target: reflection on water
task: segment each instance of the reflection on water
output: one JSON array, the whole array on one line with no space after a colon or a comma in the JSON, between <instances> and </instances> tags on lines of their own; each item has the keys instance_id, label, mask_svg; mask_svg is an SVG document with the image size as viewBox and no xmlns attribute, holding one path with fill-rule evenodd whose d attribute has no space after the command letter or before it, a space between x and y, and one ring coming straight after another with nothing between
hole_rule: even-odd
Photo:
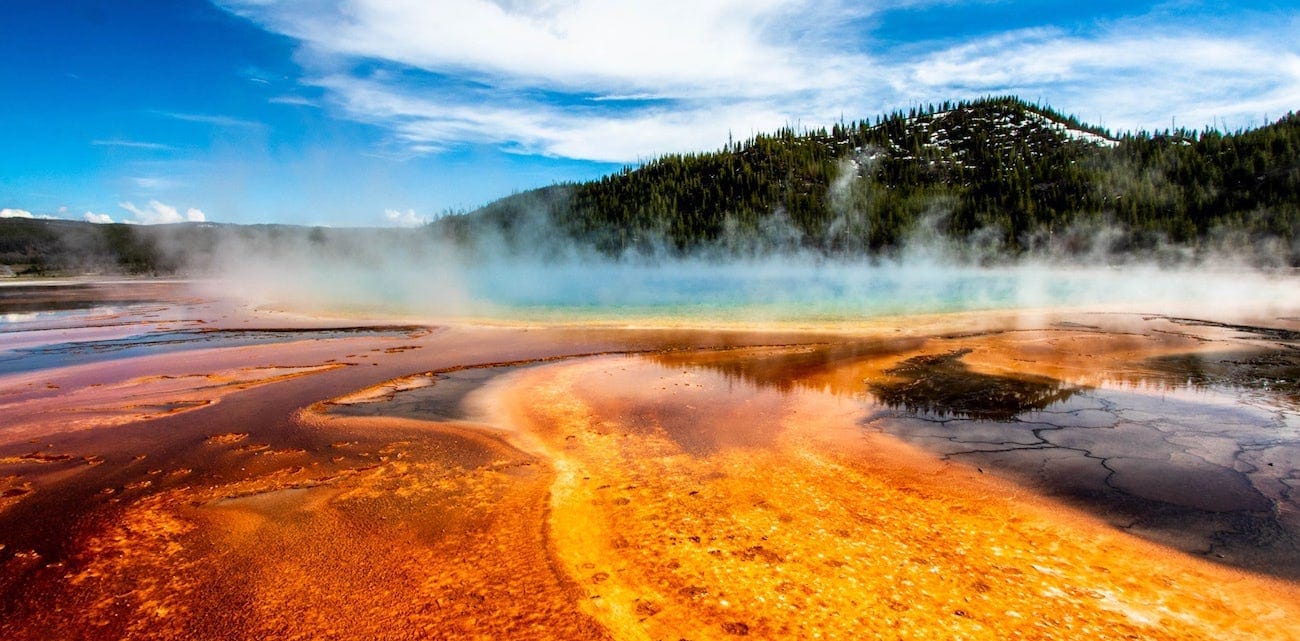
<instances>
[{"instance_id":1,"label":"reflection on water","mask_svg":"<svg viewBox=\"0 0 1300 641\"><path fill-rule=\"evenodd\" d=\"M1112 524L1184 550L1257 570L1300 578L1300 506L1291 490L1300 469L1300 423L1295 415L1238 403L1234 395L1222 391L1164 390L1158 394L1101 388L1078 392L1059 404L997 420L956 417L942 418L900 410L877 411L864 423L868 429L888 433L942 456L1000 474L1094 511Z\"/></svg>"},{"instance_id":2,"label":"reflection on water","mask_svg":"<svg viewBox=\"0 0 1300 641\"><path fill-rule=\"evenodd\" d=\"M473 419L472 413L464 405L466 397L492 379L519 367L486 366L461 368L446 372L428 372L392 381L385 385L330 402L331 413L344 416L389 416L413 418L428 421L452 421Z\"/></svg>"},{"instance_id":3,"label":"reflection on water","mask_svg":"<svg viewBox=\"0 0 1300 641\"><path fill-rule=\"evenodd\" d=\"M904 353L925 345L925 338L907 338L858 340L817 345L775 348L757 348L706 352L671 352L646 356L656 362L671 367L704 368L718 372L728 379L785 391L801 388L847 396L861 394L863 378L879 375L881 369Z\"/></svg>"},{"instance_id":4,"label":"reflection on water","mask_svg":"<svg viewBox=\"0 0 1300 641\"><path fill-rule=\"evenodd\" d=\"M1300 407L1300 351L1293 349L1262 351L1239 351L1211 354L1184 354L1151 358L1144 363L1152 372L1150 378L1178 385L1215 389L1238 389L1270 395L1291 403L1293 407Z\"/></svg>"},{"instance_id":5,"label":"reflection on water","mask_svg":"<svg viewBox=\"0 0 1300 641\"><path fill-rule=\"evenodd\" d=\"M702 458L733 449L770 449L783 432L787 390L740 379L712 369L696 367L678 367L655 363L647 364L638 359L614 375L604 377L594 386L600 390L601 403L610 415L621 417L620 424L633 435L664 437L682 451L694 457Z\"/></svg>"},{"instance_id":6,"label":"reflection on water","mask_svg":"<svg viewBox=\"0 0 1300 641\"><path fill-rule=\"evenodd\" d=\"M154 303L175 298L183 289L183 283L172 281L141 281L71 283L58 281L33 281L25 283L0 283L0 317L9 314L21 314L29 312L67 312L91 309L108 306L121 306L145 303Z\"/></svg>"},{"instance_id":7,"label":"reflection on water","mask_svg":"<svg viewBox=\"0 0 1300 641\"><path fill-rule=\"evenodd\" d=\"M376 337L401 336L423 333L428 330L420 326L377 326L367 327L315 329L267 329L247 330L225 329L189 329L154 331L117 338L66 342L6 350L0 350L0 374L35 371L44 369L100 362L124 358L216 347L234 347L311 339L333 339L362 334Z\"/></svg>"},{"instance_id":8,"label":"reflection on water","mask_svg":"<svg viewBox=\"0 0 1300 641\"><path fill-rule=\"evenodd\" d=\"M44 319L48 319L53 317L53 313L49 312L9 312L0 314L0 322L5 324L29 322Z\"/></svg>"},{"instance_id":9,"label":"reflection on water","mask_svg":"<svg viewBox=\"0 0 1300 641\"><path fill-rule=\"evenodd\" d=\"M1031 410L1041 410L1070 398L1079 390L1051 378L1039 376L999 376L973 371L960 359L972 350L966 349L946 353L912 357L885 372L890 378L867 381L868 389L882 405L916 414L930 414L940 416L992 420L1007 420Z\"/></svg>"},{"instance_id":10,"label":"reflection on water","mask_svg":"<svg viewBox=\"0 0 1300 641\"><path fill-rule=\"evenodd\" d=\"M94 305L58 310L45 309L38 311L12 312L0 313L0 333L6 333L49 328L54 324L66 321L92 321L114 316L120 313L124 314L139 313L139 306L129 306L121 308L113 306L102 306Z\"/></svg>"}]
</instances>

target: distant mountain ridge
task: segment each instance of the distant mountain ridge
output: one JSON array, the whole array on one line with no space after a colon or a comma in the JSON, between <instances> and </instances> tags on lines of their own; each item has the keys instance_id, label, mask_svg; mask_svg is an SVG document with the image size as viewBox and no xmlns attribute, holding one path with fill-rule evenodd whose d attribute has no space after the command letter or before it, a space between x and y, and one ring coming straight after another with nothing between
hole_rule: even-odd
<instances>
[{"instance_id":1,"label":"distant mountain ridge","mask_svg":"<svg viewBox=\"0 0 1300 641\"><path fill-rule=\"evenodd\" d=\"M56 219L0 218L0 266L8 267L8 273L0 272L4 276L61 276L103 274L168 274L201 273L216 261L232 258L223 252L252 249L269 252L284 249L317 248L322 256L347 254L350 248L426 246L435 241L431 234L411 234L410 230L390 228L330 228L275 224L246 225L206 222L187 222L153 225L114 223L105 224Z\"/></svg>"}]
</instances>

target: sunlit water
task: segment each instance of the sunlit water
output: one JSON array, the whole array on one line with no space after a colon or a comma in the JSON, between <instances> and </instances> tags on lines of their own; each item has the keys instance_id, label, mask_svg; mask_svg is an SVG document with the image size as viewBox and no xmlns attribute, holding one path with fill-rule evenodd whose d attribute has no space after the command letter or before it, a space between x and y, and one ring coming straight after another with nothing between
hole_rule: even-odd
<instances>
[{"instance_id":1,"label":"sunlit water","mask_svg":"<svg viewBox=\"0 0 1300 641\"><path fill-rule=\"evenodd\" d=\"M533 318L602 318L671 317L767 321L839 321L886 316L987 310L1074 307L1099 305L1173 307L1201 304L1264 309L1287 303L1300 291L1300 281L1296 277L1235 272L1167 272L1154 269L1118 268L1063 269L1044 266L1005 268L962 268L927 265L814 265L767 262L759 263L699 264L684 263L668 267L620 264L574 265L541 268L497 267L464 271L464 286L470 300L483 302L488 315Z\"/></svg>"}]
</instances>

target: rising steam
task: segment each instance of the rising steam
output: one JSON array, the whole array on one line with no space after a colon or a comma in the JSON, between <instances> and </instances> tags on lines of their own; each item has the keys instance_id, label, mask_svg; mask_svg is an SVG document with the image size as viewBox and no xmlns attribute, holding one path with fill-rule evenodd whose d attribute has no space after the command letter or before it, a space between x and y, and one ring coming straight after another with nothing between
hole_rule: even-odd
<instances>
[{"instance_id":1,"label":"rising steam","mask_svg":"<svg viewBox=\"0 0 1300 641\"><path fill-rule=\"evenodd\" d=\"M793 227L778 214L762 224L760 236L737 235L689 256L663 251L609 257L567 240L539 214L508 236L480 234L470 243L449 241L433 227L410 230L317 230L293 234L241 228L240 233L227 233L206 253L187 258L188 272L204 277L211 292L257 304L320 313L388 314L429 318L482 317L543 320L623 320L677 318L689 321L764 322L849 322L887 315L991 309L1033 309L1097 305L1120 306L1142 311L1187 313L1204 304L1219 312L1232 306L1268 315L1289 304L1297 279L1289 271L1262 271L1244 266L1248 261L1173 250L1118 264L1109 261L1107 226L1081 227L1039 243L1023 258L1009 262L998 246L981 241L981 234L958 241L943 234L940 202L898 254L883 259L849 251L835 256L800 249ZM1074 244L1063 253L1060 243Z\"/></svg>"}]
</instances>

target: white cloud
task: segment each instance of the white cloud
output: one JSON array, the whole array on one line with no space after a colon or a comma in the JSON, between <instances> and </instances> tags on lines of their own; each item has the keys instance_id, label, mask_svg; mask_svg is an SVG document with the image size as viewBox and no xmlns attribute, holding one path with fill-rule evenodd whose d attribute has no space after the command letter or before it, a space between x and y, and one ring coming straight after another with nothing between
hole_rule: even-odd
<instances>
[{"instance_id":1,"label":"white cloud","mask_svg":"<svg viewBox=\"0 0 1300 641\"><path fill-rule=\"evenodd\" d=\"M109 224L113 222L111 216L104 214L98 214L90 211L86 211L83 216L84 220L91 223L102 224Z\"/></svg>"},{"instance_id":2,"label":"white cloud","mask_svg":"<svg viewBox=\"0 0 1300 641\"><path fill-rule=\"evenodd\" d=\"M828 28L855 12L838 3L803 0L675 0L639 1L573 0L566 2L467 0L357 0L264 2L260 0L234 0L225 3L230 9L274 30L300 39L319 55L385 60L441 73L489 78L495 84L553 89L592 90L681 95L763 95L835 84L825 62L838 63L849 57L822 40Z\"/></svg>"},{"instance_id":3,"label":"white cloud","mask_svg":"<svg viewBox=\"0 0 1300 641\"><path fill-rule=\"evenodd\" d=\"M997 94L1017 94L1114 128L1166 127L1171 117L1196 128L1222 119L1241 124L1300 105L1300 47L1281 23L1218 24L1179 16L1166 6L1147 16L1108 21L1099 19L1067 29L1050 27L998 32L958 41L895 43L870 38L880 12L921 7L940 12L963 3L955 0L885 0L868 4L843 0L440 0L219 0L230 10L272 31L299 39L306 84L324 90L324 99L347 117L385 128L405 153L433 153L463 144L492 144L508 151L625 163L667 152L715 148L732 133L739 137L785 125L821 126L914 104Z\"/></svg>"},{"instance_id":4,"label":"white cloud","mask_svg":"<svg viewBox=\"0 0 1300 641\"><path fill-rule=\"evenodd\" d=\"M1268 40L1199 34L1185 30L1155 30L1136 22L1087 38L1052 30L1023 30L945 48L901 67L895 84L919 100L932 100L954 95L1016 93L1029 99L1044 96L1048 102L1089 119L1104 118L1107 125L1117 129L1164 128L1174 118L1181 124L1197 128L1226 120L1231 127L1262 123L1264 113L1282 114L1300 104L1300 49L1282 50Z\"/></svg>"},{"instance_id":5,"label":"white cloud","mask_svg":"<svg viewBox=\"0 0 1300 641\"><path fill-rule=\"evenodd\" d=\"M489 143L517 152L612 161L629 161L662 153L721 145L730 130L741 135L815 117L817 123L837 120L862 92L872 90L870 57L840 47L853 36L840 32L846 20L866 12L853 3L806 0L672 0L610 3L599 0L556 2L449 0L445 2L354 0L267 2L234 0L226 6L273 31L290 35L304 43L299 58L308 66L307 83L321 88L351 118L388 128L406 150L425 154L463 143ZM357 59L384 63L363 74L355 72ZM436 75L411 82L410 72Z\"/></svg>"},{"instance_id":6,"label":"white cloud","mask_svg":"<svg viewBox=\"0 0 1300 641\"><path fill-rule=\"evenodd\" d=\"M131 224L163 224L185 222L202 222L206 220L205 214L197 208L188 208L182 217L177 208L152 199L145 208L140 208L129 202L123 202L118 205L132 214L134 218L122 221Z\"/></svg>"},{"instance_id":7,"label":"white cloud","mask_svg":"<svg viewBox=\"0 0 1300 641\"><path fill-rule=\"evenodd\" d=\"M53 220L58 218L50 215L35 215L30 211L14 208L5 208L0 210L0 218L19 218L30 219Z\"/></svg>"},{"instance_id":8,"label":"white cloud","mask_svg":"<svg viewBox=\"0 0 1300 641\"><path fill-rule=\"evenodd\" d=\"M393 209L385 209L384 214L385 219L390 225L400 227L418 227L428 222L428 218L423 216L417 215L413 209L408 209L404 211Z\"/></svg>"}]
</instances>

